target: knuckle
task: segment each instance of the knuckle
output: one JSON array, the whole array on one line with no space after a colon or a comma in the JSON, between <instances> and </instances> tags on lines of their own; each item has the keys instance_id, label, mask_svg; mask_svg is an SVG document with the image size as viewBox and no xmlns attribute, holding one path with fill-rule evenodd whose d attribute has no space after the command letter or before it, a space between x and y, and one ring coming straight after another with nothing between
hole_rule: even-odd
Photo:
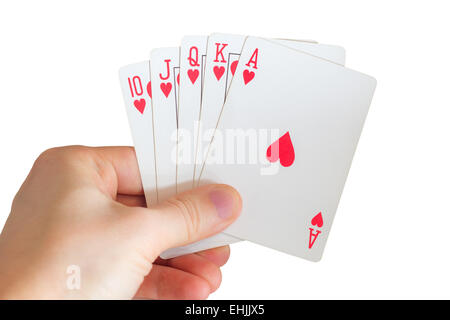
<instances>
[{"instance_id":1,"label":"knuckle","mask_svg":"<svg viewBox=\"0 0 450 320\"><path fill-rule=\"evenodd\" d=\"M47 163L58 157L60 154L60 148L58 147L54 148L51 148L46 150L39 155L35 162L36 165L42 165Z\"/></svg>"},{"instance_id":2,"label":"knuckle","mask_svg":"<svg viewBox=\"0 0 450 320\"><path fill-rule=\"evenodd\" d=\"M48 149L41 153L35 161L34 166L38 168L52 166L58 163L64 163L68 162L72 159L76 159L78 158L85 157L88 152L89 148L81 146L67 146L63 147L56 147Z\"/></svg>"},{"instance_id":3,"label":"knuckle","mask_svg":"<svg viewBox=\"0 0 450 320\"><path fill-rule=\"evenodd\" d=\"M186 231L186 236L188 240L193 239L194 235L197 234L200 229L201 223L201 218L200 211L198 207L195 202L187 198L176 198L168 201L169 205L175 208L180 217L183 221Z\"/></svg>"},{"instance_id":4,"label":"knuckle","mask_svg":"<svg viewBox=\"0 0 450 320\"><path fill-rule=\"evenodd\" d=\"M31 173L40 175L46 175L50 174L55 170L57 166L61 164L61 152L60 148L53 148L43 151L37 158L34 163L32 168Z\"/></svg>"}]
</instances>

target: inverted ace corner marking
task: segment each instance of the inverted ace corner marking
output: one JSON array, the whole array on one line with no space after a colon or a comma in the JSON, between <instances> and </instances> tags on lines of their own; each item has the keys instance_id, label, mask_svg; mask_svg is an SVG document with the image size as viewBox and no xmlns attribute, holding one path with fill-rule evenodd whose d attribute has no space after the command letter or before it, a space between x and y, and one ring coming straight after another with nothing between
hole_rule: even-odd
<instances>
[{"instance_id":1,"label":"inverted ace corner marking","mask_svg":"<svg viewBox=\"0 0 450 320\"><path fill-rule=\"evenodd\" d=\"M323 226L323 220L322 213L320 212L314 216L311 221L311 227L309 227L309 240L308 249L312 249L315 243L319 236L322 232L321 229Z\"/></svg>"}]
</instances>

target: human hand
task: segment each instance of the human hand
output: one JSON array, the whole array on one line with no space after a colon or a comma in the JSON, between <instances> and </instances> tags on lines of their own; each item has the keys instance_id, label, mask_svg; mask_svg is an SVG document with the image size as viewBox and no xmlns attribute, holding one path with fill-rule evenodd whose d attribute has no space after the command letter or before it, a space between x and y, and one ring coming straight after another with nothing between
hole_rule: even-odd
<instances>
[{"instance_id":1,"label":"human hand","mask_svg":"<svg viewBox=\"0 0 450 320\"><path fill-rule=\"evenodd\" d=\"M146 209L134 149L129 147L111 147L93 148L74 146L47 150L36 161L28 176L14 199L10 215L0 236L0 297L15 299L122 299L137 298L160 299L203 299L219 287L221 279L220 267L225 264L229 256L229 246L222 247L167 260L160 259L158 254L169 248L188 244L222 231L238 217L241 209L241 199L236 190L226 185L207 185L179 195L157 206ZM67 286L67 268L73 265L78 266L80 271L80 289L70 290Z\"/></svg>"}]
</instances>

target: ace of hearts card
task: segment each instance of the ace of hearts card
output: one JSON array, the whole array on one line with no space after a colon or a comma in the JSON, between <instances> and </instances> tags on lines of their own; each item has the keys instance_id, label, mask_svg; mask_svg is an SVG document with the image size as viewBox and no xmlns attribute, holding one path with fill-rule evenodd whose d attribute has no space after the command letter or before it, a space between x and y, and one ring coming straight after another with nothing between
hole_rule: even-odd
<instances>
[{"instance_id":1,"label":"ace of hearts card","mask_svg":"<svg viewBox=\"0 0 450 320\"><path fill-rule=\"evenodd\" d=\"M236 222L226 229L225 233L313 261L320 261L364 122L376 85L374 78L328 61L262 38L247 37L226 101L223 106L214 139L224 140L243 134L246 144L243 151L248 158L243 162L237 160L230 153L230 149L226 149L228 161L219 163L208 153L201 179L204 183L217 182L233 185L240 193L244 200L242 213Z\"/></svg>"}]
</instances>

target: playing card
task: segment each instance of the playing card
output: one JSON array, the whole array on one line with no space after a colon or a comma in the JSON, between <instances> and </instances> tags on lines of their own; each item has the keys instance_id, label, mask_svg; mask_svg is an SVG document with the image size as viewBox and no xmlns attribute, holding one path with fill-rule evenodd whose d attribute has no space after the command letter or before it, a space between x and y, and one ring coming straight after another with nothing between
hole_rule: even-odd
<instances>
[{"instance_id":1,"label":"playing card","mask_svg":"<svg viewBox=\"0 0 450 320\"><path fill-rule=\"evenodd\" d=\"M177 188L179 192L188 190L194 187L194 152L197 141L198 128L200 113L203 79L203 73L206 57L206 49L208 36L184 36L181 42L180 51L180 84L178 122L179 126L178 131L178 146L177 169Z\"/></svg>"},{"instance_id":2,"label":"playing card","mask_svg":"<svg viewBox=\"0 0 450 320\"><path fill-rule=\"evenodd\" d=\"M232 184L244 198L242 215L225 232L233 236L248 240L297 256L316 262L321 258L363 125L376 85L374 78L320 58L301 52L262 38L248 37L245 43L214 137L215 147L222 152L209 153L201 179L204 183L214 182Z\"/></svg>"},{"instance_id":3,"label":"playing card","mask_svg":"<svg viewBox=\"0 0 450 320\"><path fill-rule=\"evenodd\" d=\"M119 76L127 114L137 157L141 177L146 200L148 206L157 203L157 198L156 181L154 153L151 99L150 64L148 60L144 62L138 63L126 66L120 69Z\"/></svg>"},{"instance_id":4,"label":"playing card","mask_svg":"<svg viewBox=\"0 0 450 320\"><path fill-rule=\"evenodd\" d=\"M201 171L201 165L204 161L204 156L207 151L223 105L231 81L237 67L242 47L246 37L241 35L219 34L212 34L208 39L206 68L205 66L204 84L200 122L201 124L195 149L195 159L196 163L194 167L195 176L194 180L198 181ZM342 47L330 45L319 44L311 42L297 40L275 39L276 42L331 61L339 64L344 65L345 61L345 51Z\"/></svg>"},{"instance_id":5,"label":"playing card","mask_svg":"<svg viewBox=\"0 0 450 320\"><path fill-rule=\"evenodd\" d=\"M160 202L175 195L176 193L176 170L177 120L177 91L179 78L177 76L179 72L179 47L163 48L152 50L150 57L152 88L153 86L152 94L153 124L154 132L155 158L158 199Z\"/></svg>"}]
</instances>

